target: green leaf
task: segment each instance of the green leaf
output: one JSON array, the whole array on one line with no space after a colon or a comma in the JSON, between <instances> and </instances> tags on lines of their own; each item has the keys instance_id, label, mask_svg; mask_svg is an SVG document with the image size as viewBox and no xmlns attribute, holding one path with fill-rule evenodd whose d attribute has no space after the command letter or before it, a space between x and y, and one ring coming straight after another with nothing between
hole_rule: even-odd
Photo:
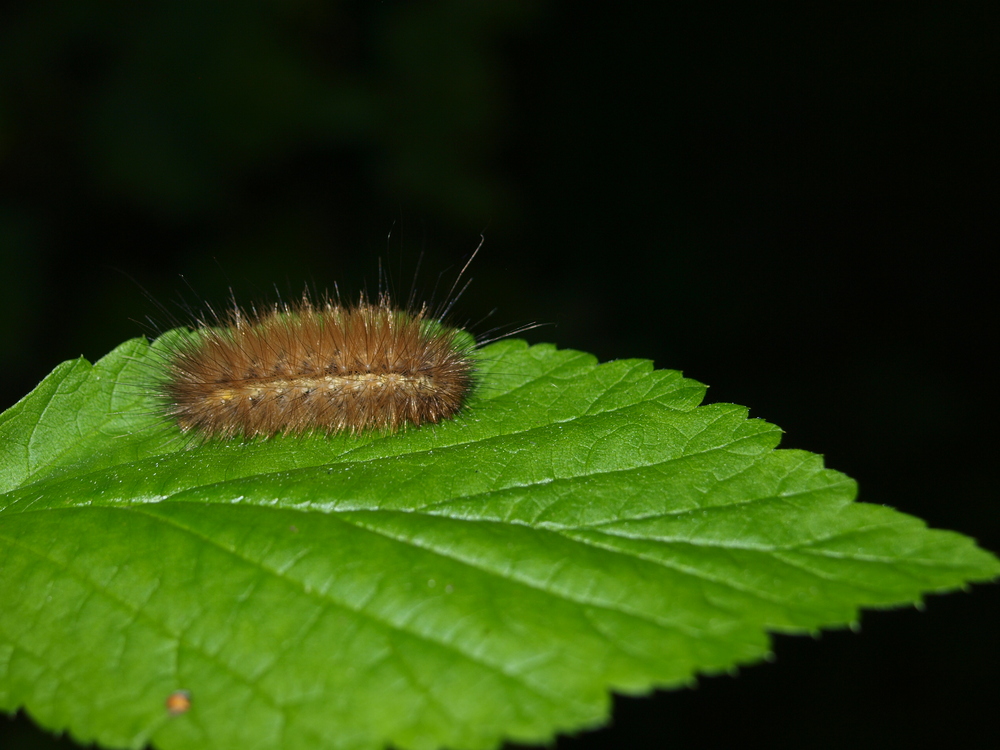
<instances>
[{"instance_id":1,"label":"green leaf","mask_svg":"<svg viewBox=\"0 0 1000 750\"><path fill-rule=\"evenodd\" d=\"M766 658L770 631L807 632L854 623L860 607L899 606L1000 573L998 560L958 533L928 530L921 521L885 507L855 503L855 483L807 452L776 449L781 431L732 404L700 405L705 387L636 359L599 365L588 355L508 339L482 349L482 387L455 421L389 435L287 437L243 442L193 442L156 415L147 387L168 342L129 341L93 366L82 360L64 363L0 420L0 710L26 709L45 727L110 747L207 748L492 748L507 739L530 743L607 720L610 692L643 693ZM191 691L191 711L172 717L164 702L176 690Z\"/></svg>"}]
</instances>

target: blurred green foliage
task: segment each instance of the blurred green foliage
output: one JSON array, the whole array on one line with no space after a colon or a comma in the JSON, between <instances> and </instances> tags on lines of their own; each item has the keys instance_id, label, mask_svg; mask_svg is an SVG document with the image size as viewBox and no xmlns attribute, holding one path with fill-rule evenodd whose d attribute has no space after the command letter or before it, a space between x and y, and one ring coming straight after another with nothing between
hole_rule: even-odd
<instances>
[{"instance_id":1,"label":"blurred green foliage","mask_svg":"<svg viewBox=\"0 0 1000 750\"><path fill-rule=\"evenodd\" d=\"M178 0L121 4L50 0L9 7L0 19L0 306L5 405L18 396L58 360L81 354L96 358L124 336L133 335L139 290L111 268L131 274L160 301L174 297L180 272L189 275L199 294L211 298L232 279L259 290L276 282L275 267L286 269L294 292L302 280L370 276L390 222L384 206L397 206L446 232L458 231L467 250L487 221L513 222L517 209L501 165L507 107L505 49L530 29L542 6L528 2L472 3L457 1L370 3L248 0L237 4Z\"/></svg>"}]
</instances>

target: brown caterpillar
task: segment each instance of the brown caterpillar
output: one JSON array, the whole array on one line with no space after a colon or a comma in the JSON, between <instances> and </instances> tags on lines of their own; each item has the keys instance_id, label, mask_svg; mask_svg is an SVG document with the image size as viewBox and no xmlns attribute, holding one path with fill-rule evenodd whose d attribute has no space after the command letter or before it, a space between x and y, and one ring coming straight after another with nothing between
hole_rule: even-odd
<instances>
[{"instance_id":1,"label":"brown caterpillar","mask_svg":"<svg viewBox=\"0 0 1000 750\"><path fill-rule=\"evenodd\" d=\"M218 325L207 325L168 356L166 374L156 391L166 415L184 431L219 438L266 436L312 432L357 434L369 430L397 431L405 424L437 423L453 417L464 405L473 387L475 364L470 346L456 330L444 327L423 307L410 311L394 307L385 293L373 304L362 296L356 305L344 305L331 299L316 302L306 297L296 305L277 305L261 313L243 311L236 305Z\"/></svg>"}]
</instances>

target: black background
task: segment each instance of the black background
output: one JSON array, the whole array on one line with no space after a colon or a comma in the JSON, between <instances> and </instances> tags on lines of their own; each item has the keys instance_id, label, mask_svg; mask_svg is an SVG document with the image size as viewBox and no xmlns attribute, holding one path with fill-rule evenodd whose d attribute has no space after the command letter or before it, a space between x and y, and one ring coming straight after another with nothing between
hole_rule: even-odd
<instances>
[{"instance_id":1,"label":"black background","mask_svg":"<svg viewBox=\"0 0 1000 750\"><path fill-rule=\"evenodd\" d=\"M231 285L239 298L297 293L305 282L348 292L376 287L379 258L405 292L421 255L420 290L446 285L485 235L456 315L483 330L534 321L553 324L524 335L612 358L645 357L712 385L708 400L741 403L786 430L784 445L824 453L828 464L859 479L863 501L887 504L1000 549L995 450L996 275L987 265L997 250L998 14L996 3L670 4L667 8L577 3L384 2L88 3L65 1L8 3L0 18L0 405L10 406L64 358L100 356L162 314L139 287L174 311L177 298L222 303ZM775 638L776 662L701 680L698 689L616 700L612 727L559 741L559 747L729 747L739 742L789 748L990 746L998 695L1000 594L980 585L971 592L929 598L925 611L864 613L861 632ZM73 747L37 732L24 718L0 721L0 748Z\"/></svg>"}]
</instances>

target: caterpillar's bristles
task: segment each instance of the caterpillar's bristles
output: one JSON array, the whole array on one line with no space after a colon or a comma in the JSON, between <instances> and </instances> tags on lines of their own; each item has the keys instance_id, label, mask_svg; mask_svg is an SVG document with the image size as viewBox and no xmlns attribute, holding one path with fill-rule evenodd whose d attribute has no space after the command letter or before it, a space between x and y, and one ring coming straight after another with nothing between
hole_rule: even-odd
<instances>
[{"instance_id":1,"label":"caterpillar's bristles","mask_svg":"<svg viewBox=\"0 0 1000 750\"><path fill-rule=\"evenodd\" d=\"M406 424L436 423L454 416L461 409L473 386L475 362L469 345L463 343L457 331L443 327L424 307L408 311L394 307L385 293L374 304L362 297L356 305L342 305L336 296L315 301L306 294L295 306L278 304L261 312L233 307L227 316L213 324L200 321L203 327L169 356L165 375L157 390L166 415L184 431L219 438L266 436L312 432L336 433L375 430L394 432Z\"/></svg>"}]
</instances>

